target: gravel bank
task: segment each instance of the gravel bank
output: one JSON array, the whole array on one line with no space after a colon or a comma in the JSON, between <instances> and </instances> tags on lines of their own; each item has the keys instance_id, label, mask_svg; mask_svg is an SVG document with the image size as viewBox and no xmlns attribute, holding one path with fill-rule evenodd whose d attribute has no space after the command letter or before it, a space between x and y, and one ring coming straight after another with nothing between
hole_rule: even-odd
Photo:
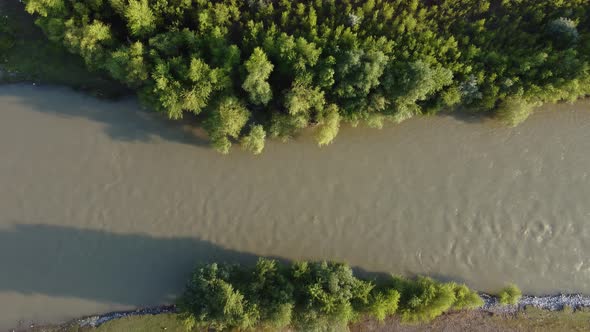
<instances>
[{"instance_id":1,"label":"gravel bank","mask_svg":"<svg viewBox=\"0 0 590 332\"><path fill-rule=\"evenodd\" d=\"M584 307L590 307L590 296L586 296L579 294L565 294L542 296L533 296L523 295L517 305L500 305L497 297L487 294L480 294L485 303L481 310L499 313L510 313L522 309L527 306L533 306L541 309L550 310L560 310L567 306L577 309ZM174 313L178 311L175 306L159 306L139 309L132 311L113 312L102 315L96 315L77 320L78 324L83 327L88 326L96 327L111 320L129 316L148 315L154 315L166 313Z\"/></svg>"},{"instance_id":2,"label":"gravel bank","mask_svg":"<svg viewBox=\"0 0 590 332\"><path fill-rule=\"evenodd\" d=\"M168 313L173 313L177 312L176 307L172 305L162 306L143 308L132 311L127 311L113 312L101 315L96 315L77 320L78 325L82 327L89 326L96 327L109 321L112 320L130 316L149 315L154 315Z\"/></svg>"},{"instance_id":3,"label":"gravel bank","mask_svg":"<svg viewBox=\"0 0 590 332\"><path fill-rule=\"evenodd\" d=\"M590 296L587 296L579 294L565 294L541 296L535 296L523 295L522 297L517 305L500 305L497 297L487 294L480 294L480 295L484 301L483 309L488 311L499 312L513 312L528 306L533 306L541 309L550 310L560 310L567 306L576 309L583 307L590 307Z\"/></svg>"}]
</instances>

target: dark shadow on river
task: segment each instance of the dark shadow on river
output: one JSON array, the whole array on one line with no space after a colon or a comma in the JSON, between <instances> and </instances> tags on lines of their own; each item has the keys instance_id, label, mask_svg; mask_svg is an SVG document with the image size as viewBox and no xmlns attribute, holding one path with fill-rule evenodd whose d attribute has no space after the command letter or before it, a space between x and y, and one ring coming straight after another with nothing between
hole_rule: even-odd
<instances>
[{"instance_id":1,"label":"dark shadow on river","mask_svg":"<svg viewBox=\"0 0 590 332\"><path fill-rule=\"evenodd\" d=\"M68 92L68 98L63 98L63 93L45 94L35 94L33 90L46 88L20 84L4 86L0 93L0 97L19 98L20 103L28 105L28 109L45 114L65 117L84 118L100 123L104 126L104 131L111 139L127 142L152 142L158 139L191 145L197 147L209 147L208 139L202 130L198 130L198 118L191 114L186 114L184 119L175 121L167 119L164 115L148 110L142 109L134 98L127 98L119 101L101 100L81 94L73 94ZM65 88L51 88L55 90L69 90Z\"/></svg>"},{"instance_id":2,"label":"dark shadow on river","mask_svg":"<svg viewBox=\"0 0 590 332\"><path fill-rule=\"evenodd\" d=\"M78 229L69 227L37 224L16 224L11 228L0 230L0 264L2 268L0 275L0 291L14 291L25 294L33 294L38 293L51 296L70 297L135 306L143 306L170 303L180 294L192 270L199 264L214 262L253 265L257 261L258 256L225 248L207 241L186 237L160 238L139 234L118 234L95 230ZM375 280L384 280L390 277L388 273L369 272L355 267L355 273L359 276ZM277 257L269 257L285 263L290 261Z\"/></svg>"},{"instance_id":3,"label":"dark shadow on river","mask_svg":"<svg viewBox=\"0 0 590 332\"><path fill-rule=\"evenodd\" d=\"M0 264L2 268L0 275L0 290L14 291L27 294L38 293L54 296L66 296L127 305L152 305L173 301L182 289L191 271L197 263L217 261L222 262L252 264L258 259L253 255L226 249L206 241L190 238L159 238L138 234L118 234L101 231L79 229L61 226L20 224L7 229L0 230Z\"/></svg>"}]
</instances>

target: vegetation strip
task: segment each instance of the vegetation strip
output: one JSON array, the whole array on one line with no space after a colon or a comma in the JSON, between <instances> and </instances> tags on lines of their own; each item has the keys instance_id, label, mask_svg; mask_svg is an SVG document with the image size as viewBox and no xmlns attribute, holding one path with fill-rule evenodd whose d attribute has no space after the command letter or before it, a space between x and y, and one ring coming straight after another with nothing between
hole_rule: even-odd
<instances>
[{"instance_id":1,"label":"vegetation strip","mask_svg":"<svg viewBox=\"0 0 590 332\"><path fill-rule=\"evenodd\" d=\"M575 99L590 94L590 7L586 0L549 0L497 1L487 0L374 0L364 1L218 0L214 1L140 0L77 1L61 0L25 0L29 12L36 15L38 24L52 41L63 44L72 52L81 56L88 67L97 72L104 72L138 92L144 103L174 119L181 118L187 112L199 114L215 148L225 154L236 140L253 153L261 153L266 137L289 138L307 126L314 126L317 144L329 144L337 135L341 121L381 128L385 121L399 122L419 114L432 114L446 109L467 108L485 114L496 114L507 124L514 125L526 118L535 106L541 103ZM7 41L0 47L11 47Z\"/></svg>"},{"instance_id":2,"label":"vegetation strip","mask_svg":"<svg viewBox=\"0 0 590 332\"><path fill-rule=\"evenodd\" d=\"M281 329L289 326L299 330L311 331L344 328L350 323L364 317L371 317L380 321L394 314L398 314L404 322L416 322L429 321L449 310L472 309L483 305L482 299L466 286L452 282L444 283L421 276L414 280L394 276L390 279L377 282L360 279L354 276L352 269L347 264L328 262L300 262L284 265L275 260L261 258L254 267L222 264L211 264L198 267L191 277L183 295L179 298L178 307L188 329L196 327L220 330L233 328L246 329L257 326L275 329Z\"/></svg>"},{"instance_id":3,"label":"vegetation strip","mask_svg":"<svg viewBox=\"0 0 590 332\"><path fill-rule=\"evenodd\" d=\"M590 308L590 296L586 296L579 294L565 294L541 296L535 296L523 295L517 305L508 306L500 304L499 297L481 292L480 296L484 301L484 305L480 308L486 312L503 313L515 313L530 307L551 311L562 310L566 308L577 310L586 308ZM120 311L86 317L75 321L76 324L82 327L90 326L91 327L97 327L107 322L121 318L148 315L154 315L179 312L175 306L166 305L162 306L151 307L128 311Z\"/></svg>"},{"instance_id":4,"label":"vegetation strip","mask_svg":"<svg viewBox=\"0 0 590 332\"><path fill-rule=\"evenodd\" d=\"M167 305L91 316L65 324L63 328L95 328L109 322L124 318L156 316L161 318L147 319L145 324L170 324L186 330L236 330L259 328L277 330L288 328L305 331L345 330L349 327L373 321L382 322L393 317L399 322L425 324L451 311L479 310L487 313L506 314L530 313L539 317L547 318L553 323L561 319L567 319L566 315L590 307L590 297L575 294L536 297L532 296L522 296L520 290L514 285L507 286L496 295L478 294L464 285L451 282L441 282L425 277L410 279L396 276L383 280L368 280L355 277L352 269L346 264L330 262L298 262L284 264L272 259L260 258L255 266L211 263L196 267L176 305ZM540 312L529 311L531 308L567 311L562 315L546 315ZM143 324L127 320L123 325ZM579 324L572 317L572 324ZM586 314L575 316L582 319Z\"/></svg>"}]
</instances>

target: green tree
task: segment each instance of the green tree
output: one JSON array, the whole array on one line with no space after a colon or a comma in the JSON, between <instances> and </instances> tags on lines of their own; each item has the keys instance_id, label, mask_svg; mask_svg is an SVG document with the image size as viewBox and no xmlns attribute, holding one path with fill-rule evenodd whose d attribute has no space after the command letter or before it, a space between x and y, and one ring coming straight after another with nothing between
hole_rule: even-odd
<instances>
[{"instance_id":1,"label":"green tree","mask_svg":"<svg viewBox=\"0 0 590 332\"><path fill-rule=\"evenodd\" d=\"M366 52L361 49L354 50L346 51L343 57L339 62L337 73L339 84L337 84L335 92L339 97L346 98L359 98L366 97L369 93L371 89L379 85L379 80L385 69L388 59L382 51L372 51Z\"/></svg>"},{"instance_id":2,"label":"green tree","mask_svg":"<svg viewBox=\"0 0 590 332\"><path fill-rule=\"evenodd\" d=\"M65 24L64 42L69 49L80 54L89 68L97 69L105 62L109 55L107 51L113 44L113 37L110 27L102 21L95 20L90 23L85 23L78 25L73 20L69 20Z\"/></svg>"},{"instance_id":3,"label":"green tree","mask_svg":"<svg viewBox=\"0 0 590 332\"><path fill-rule=\"evenodd\" d=\"M35 13L43 17L46 17L52 14L55 15L61 15L66 8L64 0L27 0L26 3L26 8L27 12L31 13Z\"/></svg>"},{"instance_id":4,"label":"green tree","mask_svg":"<svg viewBox=\"0 0 590 332\"><path fill-rule=\"evenodd\" d=\"M232 266L219 266L215 263L210 265L197 268L193 274L178 304L180 309L184 314L185 324L189 330L196 327L220 330L228 328L250 328L256 324L258 315L257 309L249 304L242 293L233 286L231 282Z\"/></svg>"},{"instance_id":5,"label":"green tree","mask_svg":"<svg viewBox=\"0 0 590 332\"><path fill-rule=\"evenodd\" d=\"M324 92L319 89L319 88L311 86L308 80L300 79L294 82L291 89L286 93L284 105L290 115L295 116L301 114L309 114L309 112L313 110L320 113L323 109L325 104Z\"/></svg>"},{"instance_id":6,"label":"green tree","mask_svg":"<svg viewBox=\"0 0 590 332\"><path fill-rule=\"evenodd\" d=\"M340 117L337 106L333 104L331 104L323 110L318 117L318 124L315 135L315 139L319 146L330 144L338 134L340 123Z\"/></svg>"},{"instance_id":7,"label":"green tree","mask_svg":"<svg viewBox=\"0 0 590 332\"><path fill-rule=\"evenodd\" d=\"M173 58L167 62L160 60L152 72L151 76L154 81L144 92L149 97L143 99L155 105L157 109L167 114L170 119L181 119L184 111L189 111L195 114L199 114L209 103L209 100L213 93L217 91L222 87L218 82L223 81L223 72L218 69L212 69L200 58L192 57L188 66L183 58Z\"/></svg>"},{"instance_id":8,"label":"green tree","mask_svg":"<svg viewBox=\"0 0 590 332\"><path fill-rule=\"evenodd\" d=\"M277 137L285 141L290 139L295 136L300 129L304 128L308 125L309 119L309 115L300 113L300 114L293 115L278 113L272 115L269 131L272 137Z\"/></svg>"},{"instance_id":9,"label":"green tree","mask_svg":"<svg viewBox=\"0 0 590 332\"><path fill-rule=\"evenodd\" d=\"M275 260L265 259L259 259L253 272L252 279L248 286L248 292L250 301L256 303L260 312L260 320L263 325L275 329L281 329L290 325L295 304L293 294L294 288L288 278L288 270L283 267Z\"/></svg>"},{"instance_id":10,"label":"green tree","mask_svg":"<svg viewBox=\"0 0 590 332\"><path fill-rule=\"evenodd\" d=\"M515 126L526 120L533 110L536 104L528 102L522 98L515 97L511 97L501 101L497 109L497 116L499 120L507 125L511 126Z\"/></svg>"},{"instance_id":11,"label":"green tree","mask_svg":"<svg viewBox=\"0 0 590 332\"><path fill-rule=\"evenodd\" d=\"M255 154L259 154L263 151L265 143L266 133L262 125L251 125L250 131L248 135L242 137L241 142L243 148Z\"/></svg>"},{"instance_id":12,"label":"green tree","mask_svg":"<svg viewBox=\"0 0 590 332\"><path fill-rule=\"evenodd\" d=\"M293 276L294 280L296 305L299 309L294 321L295 327L304 330L321 330L330 327L338 327L343 328L355 317L354 302L367 304L370 291L374 287L371 283L354 278L351 268L344 264L321 262L323 263L313 263L303 262L293 264Z\"/></svg>"},{"instance_id":13,"label":"green tree","mask_svg":"<svg viewBox=\"0 0 590 332\"><path fill-rule=\"evenodd\" d=\"M129 3L125 11L125 17L127 20L127 26L132 35L138 37L143 37L148 35L156 29L156 18L150 7L148 0L129 0Z\"/></svg>"},{"instance_id":14,"label":"green tree","mask_svg":"<svg viewBox=\"0 0 590 332\"><path fill-rule=\"evenodd\" d=\"M225 97L220 101L206 121L206 129L208 130L213 147L222 153L227 154L231 145L229 138L238 138L242 129L245 125L250 117L250 113L240 101L234 97Z\"/></svg>"},{"instance_id":15,"label":"green tree","mask_svg":"<svg viewBox=\"0 0 590 332\"><path fill-rule=\"evenodd\" d=\"M270 85L267 81L274 67L267 57L263 50L260 48L256 48L250 57L245 63L245 67L248 73L242 87L247 93L248 91L250 101L254 104L259 104L266 105L272 99L272 93Z\"/></svg>"},{"instance_id":16,"label":"green tree","mask_svg":"<svg viewBox=\"0 0 590 332\"><path fill-rule=\"evenodd\" d=\"M106 63L106 68L113 77L133 87L140 87L149 76L148 69L144 56L144 45L140 42L135 42L129 47L122 47L111 54L111 58Z\"/></svg>"},{"instance_id":17,"label":"green tree","mask_svg":"<svg viewBox=\"0 0 590 332\"><path fill-rule=\"evenodd\" d=\"M450 70L440 67L434 68L422 61L418 61L410 63L394 64L385 77L383 85L386 95L392 102L396 122L402 121L419 113L421 109L417 102L423 101L452 83L453 74Z\"/></svg>"}]
</instances>

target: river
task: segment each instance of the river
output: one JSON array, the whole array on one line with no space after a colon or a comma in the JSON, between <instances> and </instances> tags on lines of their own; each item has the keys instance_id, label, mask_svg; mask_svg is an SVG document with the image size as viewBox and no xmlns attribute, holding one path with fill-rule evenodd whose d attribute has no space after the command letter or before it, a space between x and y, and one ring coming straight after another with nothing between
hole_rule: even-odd
<instances>
[{"instance_id":1,"label":"river","mask_svg":"<svg viewBox=\"0 0 590 332\"><path fill-rule=\"evenodd\" d=\"M261 156L253 156L235 147L227 157L210 150L202 132L185 122L169 122L141 109L133 99L109 103L62 88L15 85L0 88L0 328L64 320L83 315L172 301L182 288L194 263L208 261L252 262L257 255L289 259L328 259L345 261L364 271L427 275L464 282L482 291L494 291L512 281L528 293L590 292L589 226L590 208L590 102L546 106L517 128L506 128L490 120L444 116L422 117L380 130L344 127L332 146L318 148L307 134L287 144L270 141Z\"/></svg>"}]
</instances>

